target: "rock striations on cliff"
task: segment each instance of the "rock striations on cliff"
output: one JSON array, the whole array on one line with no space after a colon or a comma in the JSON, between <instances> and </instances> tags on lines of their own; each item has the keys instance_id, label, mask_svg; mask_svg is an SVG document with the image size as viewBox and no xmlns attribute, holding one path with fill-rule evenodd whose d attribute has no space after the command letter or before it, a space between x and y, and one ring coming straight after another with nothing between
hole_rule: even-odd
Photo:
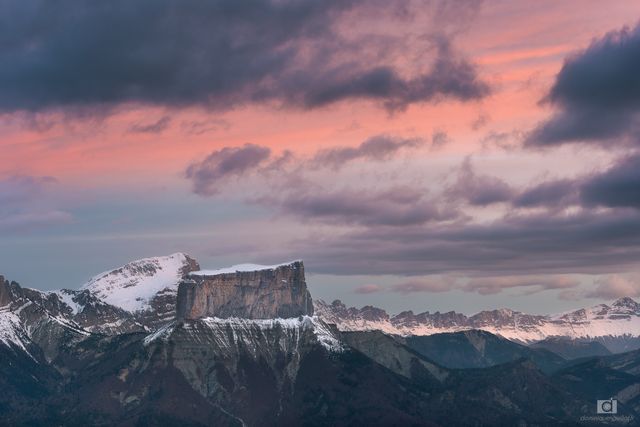
<instances>
[{"instance_id":1,"label":"rock striations on cliff","mask_svg":"<svg viewBox=\"0 0 640 427\"><path fill-rule=\"evenodd\" d=\"M188 277L179 284L177 299L177 319L182 320L192 320L207 317L228 318L233 317L251 319L291 318L306 315L313 316L313 303L305 282L304 267L302 260L288 263L270 266L243 264L219 270L204 270L191 272Z\"/></svg>"}]
</instances>

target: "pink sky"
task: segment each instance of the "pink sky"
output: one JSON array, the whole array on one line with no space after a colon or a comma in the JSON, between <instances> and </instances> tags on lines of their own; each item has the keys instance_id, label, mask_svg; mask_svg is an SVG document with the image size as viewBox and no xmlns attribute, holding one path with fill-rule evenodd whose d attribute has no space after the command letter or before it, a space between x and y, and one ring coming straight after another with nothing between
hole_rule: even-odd
<instances>
[{"instance_id":1,"label":"pink sky","mask_svg":"<svg viewBox=\"0 0 640 427\"><path fill-rule=\"evenodd\" d=\"M70 28L37 27L42 41L19 40L12 48L28 57L30 49L51 49L54 64L15 73L42 77L0 100L0 200L10 200L0 217L12 244L58 238L85 240L138 233L148 236L223 233L224 244L202 238L193 248L218 268L226 262L259 261L299 254L279 251L283 246L317 259L317 274L332 276L326 283L344 281L344 289L329 285L318 292L398 307L408 296L384 292L403 280L403 269L389 260L389 272L350 269L332 261L332 252L391 229L396 233L382 241L404 242L425 231L425 239L442 238L456 226L474 233L483 227L541 227L537 217L560 221L574 216L590 224L609 217L627 221L628 206L578 204L567 195L562 205L517 205L516 195L541 184L575 180L575 186L634 152L624 144L558 145L545 149L522 147L530 132L566 106L541 102L554 85L565 61L582 58L593 40L601 40L608 32L635 27L640 17L639 1L597 1L562 2L499 1L447 3L411 1L391 6L374 2L344 10L340 6L323 13L298 11L308 21L301 30L291 21L292 40L278 33L272 58L241 57L238 75L250 68L253 60L277 61L293 46L298 48L294 62L270 74L235 90L211 86L210 105L193 94L148 94L116 98L89 87L86 94L74 92L85 82L75 79L65 93L64 82L38 91L42 82L68 64L60 64L68 46L52 44ZM406 253L399 242L388 250L421 263L423 250L427 267L406 273L412 280L452 284L450 293L424 294L418 302L472 292L463 284L478 277L502 277L504 291L481 296L489 307L497 300L511 305L550 304L550 310L582 303L584 299L614 296L601 291L606 281L628 284L638 268L628 260L591 265L589 253L560 265L532 254L540 267L548 265L549 287L531 290L514 278L521 263L515 251L511 268L501 255L486 266L439 265L429 247ZM378 87L357 87L357 79L333 100L306 105L316 83L319 87L376 67L394 70L399 86L418 87L412 79L436 63L439 45L447 61L472 67L474 80L466 83L489 88L490 92L468 95L465 88L412 98L412 93L378 95ZM249 143L261 157L226 176L221 164L229 153L241 154ZM174 248L176 242L119 250L113 245L109 260L114 264L153 248L163 252ZM249 250L226 234L225 225L236 227L241 240L256 232L262 245L274 245L278 250ZM155 53L153 33L129 61L136 66ZM181 69L181 64L166 64L162 55L145 70L148 82L163 74L160 67ZM79 49L103 47L110 38L81 26L90 35ZM368 152L362 144L380 136L393 148L383 154ZM73 269L42 248L41 256L59 267L59 278ZM318 164L329 149L348 159L339 165ZM209 67L224 67L228 58L220 57L193 72L196 80ZM114 84L108 73L88 80L98 87ZM551 284L576 282L573 296ZM290 150L294 159L275 167L278 156ZM489 201L473 202L473 197L490 187ZM266 26L256 32L268 39L278 28ZM234 248L221 258L213 247L220 244ZM85 9L77 14L90 23L97 12ZM318 249L299 244L306 237L322 243ZM179 23L165 30L194 36ZM43 218L35 225L17 229L24 219ZM546 273L532 267L521 273L539 278ZM207 195L197 189L197 180L208 179ZM37 281L45 275L28 272L23 277ZM21 276L22 270L8 264L0 266ZM296 86L301 70L309 85ZM385 102L400 101L400 107L384 108ZM209 52L195 49L197 62ZM247 35L241 31L235 35L241 45ZM432 143L436 134L443 137L441 144ZM416 197L415 203L408 203L402 197ZM48 228L49 217L59 221ZM55 184L40 177L55 177ZM189 167L202 173L189 175Z\"/></svg>"}]
</instances>

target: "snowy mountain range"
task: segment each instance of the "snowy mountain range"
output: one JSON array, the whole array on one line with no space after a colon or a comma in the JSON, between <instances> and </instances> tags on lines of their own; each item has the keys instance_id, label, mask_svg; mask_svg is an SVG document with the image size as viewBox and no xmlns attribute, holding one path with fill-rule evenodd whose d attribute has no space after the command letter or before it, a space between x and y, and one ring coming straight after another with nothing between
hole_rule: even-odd
<instances>
[{"instance_id":1,"label":"snowy mountain range","mask_svg":"<svg viewBox=\"0 0 640 427\"><path fill-rule=\"evenodd\" d=\"M81 339L91 334L116 335L124 333L151 333L166 329L167 324L176 319L177 292L180 283L203 277L276 270L282 267L299 265L299 261L267 266L252 264L241 264L218 270L201 270L196 260L183 253L175 253L167 256L144 258L96 275L76 290L66 289L51 291L43 291L23 287L0 276L0 342L27 350L34 341L46 347L56 344L63 334L70 340ZM298 324L319 327L318 321Z\"/></svg>"},{"instance_id":2,"label":"snowy mountain range","mask_svg":"<svg viewBox=\"0 0 640 427\"><path fill-rule=\"evenodd\" d=\"M87 331L110 334L126 332L151 331L175 317L176 296L179 282L191 274L209 274L279 267L244 264L214 271L201 270L196 260L182 252L166 256L141 259L95 276L77 290L41 291L25 288L11 298L0 299L2 324L1 339L22 334L13 325L19 324L15 316L34 316L29 312L36 306L46 307L49 314L55 321ZM609 305L604 304L551 316L527 314L507 309L486 311L470 316L455 312L415 313L407 311L391 316L385 310L370 306L359 308L347 307L337 300L330 304L320 300L315 301L315 311L319 317L345 331L379 330L391 334L403 336L456 332L472 329L484 330L519 343L529 344L553 337L565 337L573 339L632 340L640 336L640 304L630 298L622 298ZM613 350L627 350L631 344L626 343Z\"/></svg>"},{"instance_id":3,"label":"snowy mountain range","mask_svg":"<svg viewBox=\"0 0 640 427\"><path fill-rule=\"evenodd\" d=\"M109 334L128 332L150 332L175 318L176 295L179 283L190 275L219 274L279 267L243 264L220 270L201 270L197 261L183 252L165 256L140 259L95 276L77 290L41 291L25 288L12 297L0 298L2 325L16 325L15 316L32 317L31 311L36 306L44 307L55 321L87 331ZM472 329L484 330L519 343L530 344L553 337L564 337L572 339L607 341L611 351L623 351L640 345L640 304L630 298L622 298L609 305L604 304L555 315L533 315L506 309L483 311L471 316L453 312L417 313L406 311L390 316L385 310L370 306L360 308L348 307L338 300L330 304L318 299L314 303L316 315L327 322L334 324L342 331L357 331L376 330L400 336L419 336L462 331ZM5 332L14 329L6 326L0 333L0 340L21 332Z\"/></svg>"},{"instance_id":4,"label":"snowy mountain range","mask_svg":"<svg viewBox=\"0 0 640 427\"><path fill-rule=\"evenodd\" d=\"M426 312L415 314L410 310L391 316L384 310L376 307L368 306L362 308L346 307L339 299L330 304L320 300L315 301L316 313L327 322L335 324L342 331L353 331L379 330L386 333L404 336L420 336L463 331L472 329L483 330L519 343L530 344L553 337L562 337L581 340L603 340L616 352L638 347L640 334L640 304L628 297L615 300L611 305L602 304L556 315L533 315L506 309L483 311L471 316L455 312L433 313Z\"/></svg>"},{"instance_id":5,"label":"snowy mountain range","mask_svg":"<svg viewBox=\"0 0 640 427\"><path fill-rule=\"evenodd\" d=\"M556 316L534 316L503 309L483 312L469 317L456 313L401 313L393 317L376 307L348 308L338 301L331 304L310 300L301 261L268 266L244 264L216 270L202 270L194 259L181 253L142 259L95 276L77 290L39 291L0 278L0 425L209 425L238 426L289 425L555 425L560 419L565 426L589 411L595 396L584 391L607 388L606 396L617 396L621 414L640 415L639 351L613 356L602 346L574 342L578 339L595 339L618 343L617 353L638 339L639 304L629 298ZM569 360L589 356L603 357L580 363ZM182 316L177 316L176 306L185 308Z\"/></svg>"}]
</instances>

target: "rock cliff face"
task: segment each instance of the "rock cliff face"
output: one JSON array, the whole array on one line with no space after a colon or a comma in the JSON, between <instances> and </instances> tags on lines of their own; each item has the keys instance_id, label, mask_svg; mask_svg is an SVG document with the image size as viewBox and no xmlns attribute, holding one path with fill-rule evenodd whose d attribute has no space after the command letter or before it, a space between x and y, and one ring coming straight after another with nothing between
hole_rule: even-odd
<instances>
[{"instance_id":1,"label":"rock cliff face","mask_svg":"<svg viewBox=\"0 0 640 427\"><path fill-rule=\"evenodd\" d=\"M192 272L187 279L179 284L177 300L177 316L179 320L213 317L223 318L236 317L251 319L287 318L313 314L313 304L305 282L304 267L300 260L291 263L274 266L241 265L221 270Z\"/></svg>"}]
</instances>

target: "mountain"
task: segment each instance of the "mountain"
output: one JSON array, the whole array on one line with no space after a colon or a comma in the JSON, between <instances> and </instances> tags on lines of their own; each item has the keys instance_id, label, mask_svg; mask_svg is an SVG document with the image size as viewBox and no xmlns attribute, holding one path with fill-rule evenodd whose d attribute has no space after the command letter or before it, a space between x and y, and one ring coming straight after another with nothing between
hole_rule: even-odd
<instances>
[{"instance_id":1,"label":"mountain","mask_svg":"<svg viewBox=\"0 0 640 427\"><path fill-rule=\"evenodd\" d=\"M598 341L593 341L582 339L574 339L567 337L550 337L531 345L532 348L546 349L560 355L566 359L575 359L593 356L604 356L612 354L605 345Z\"/></svg>"},{"instance_id":2,"label":"mountain","mask_svg":"<svg viewBox=\"0 0 640 427\"><path fill-rule=\"evenodd\" d=\"M598 399L607 399L612 398L618 400L618 413L632 413L637 421L640 411L640 351L637 350L620 354L587 358L577 361L570 366L554 374L554 380L575 395L584 398L599 396Z\"/></svg>"},{"instance_id":3,"label":"mountain","mask_svg":"<svg viewBox=\"0 0 640 427\"><path fill-rule=\"evenodd\" d=\"M0 277L0 425L29 425L298 426L378 426L575 425L582 415L591 415L599 390L614 391L626 399L621 414L636 415L637 358L631 353L615 359L579 360L554 375L549 367L561 359L542 349L528 348L482 331L449 333L442 336L403 336L377 331L340 331L318 313L327 308L310 297L301 260L272 266L241 265L219 270L200 270L196 261L181 253L166 257L146 258L97 276L81 289L46 292L26 288ZM355 322L392 323L382 310L371 307L361 310L340 307ZM614 382L607 388L601 383L613 374ZM489 314L481 321L489 323L496 319ZM404 322L412 321L407 312L402 317ZM507 311L498 311L497 316L509 316Z\"/></svg>"},{"instance_id":4,"label":"mountain","mask_svg":"<svg viewBox=\"0 0 640 427\"><path fill-rule=\"evenodd\" d=\"M366 306L360 309L345 306L341 301L337 300L330 304L318 299L315 303L316 314L327 322L335 324L342 331L377 330L402 336L421 336L464 331L472 329L483 330L523 344L530 344L544 340L550 337L562 337L599 341L612 352L627 351L640 347L640 305L631 298L621 298L610 305L602 304L587 308L551 316L527 314L507 309L483 311L471 316L453 312L442 313L438 312L432 313L427 312L415 314L411 311L405 311L393 316L376 307Z\"/></svg>"},{"instance_id":5,"label":"mountain","mask_svg":"<svg viewBox=\"0 0 640 427\"><path fill-rule=\"evenodd\" d=\"M179 282L189 273L199 269L198 263L186 254L176 253L171 255L162 257L147 258L131 262L121 267L96 275L80 288L87 290L105 303L122 309L129 312L136 312L154 309L163 309L155 303L159 295L171 294L176 295Z\"/></svg>"},{"instance_id":6,"label":"mountain","mask_svg":"<svg viewBox=\"0 0 640 427\"><path fill-rule=\"evenodd\" d=\"M131 262L121 267L100 274L94 277L81 287L81 291L88 291L91 296L106 304L131 314L136 321L148 330L152 329L175 317L178 284L192 272L201 269L196 260L183 253L175 253L168 256L147 258Z\"/></svg>"},{"instance_id":7,"label":"mountain","mask_svg":"<svg viewBox=\"0 0 640 427\"><path fill-rule=\"evenodd\" d=\"M191 319L213 315L220 317L239 317L256 319L275 318L287 318L313 314L313 305L305 282L304 267L301 261L293 262L270 266L259 266L250 264L238 265L227 269L208 271L198 271L190 273L189 279L180 284L176 316L180 319Z\"/></svg>"},{"instance_id":8,"label":"mountain","mask_svg":"<svg viewBox=\"0 0 640 427\"><path fill-rule=\"evenodd\" d=\"M402 341L409 347L444 367L463 369L489 367L522 359L528 359L544 372L553 372L565 365L566 359L546 349L531 348L481 330L469 330L453 333L442 333L425 336L407 336Z\"/></svg>"},{"instance_id":9,"label":"mountain","mask_svg":"<svg viewBox=\"0 0 640 427\"><path fill-rule=\"evenodd\" d=\"M141 259L95 276L78 290L65 289L56 291L42 291L20 287L16 282L9 282L0 276L0 305L9 309L22 319L28 329L35 333L38 325L44 322L54 322L83 334L91 332L107 334L115 334L127 332L150 331L175 318L176 295L179 283L191 272L199 269L198 263L188 255L177 253L169 256Z\"/></svg>"},{"instance_id":10,"label":"mountain","mask_svg":"<svg viewBox=\"0 0 640 427\"><path fill-rule=\"evenodd\" d=\"M449 375L448 370L422 355L391 336L378 331L354 331L341 333L341 338L349 347L358 351L399 375L418 381L424 386L428 384L436 385L445 380Z\"/></svg>"},{"instance_id":11,"label":"mountain","mask_svg":"<svg viewBox=\"0 0 640 427\"><path fill-rule=\"evenodd\" d=\"M504 426L520 425L524 426L545 425L554 426L575 425L585 407L585 398L577 399L529 360L521 359L484 369L446 369L405 345L398 339L378 331L354 331L341 333L350 350L368 357L380 365L409 380L409 384L419 387L423 394L420 406L413 410L427 420L443 426L469 426L473 425ZM375 422L371 425L405 425L400 423L380 424Z\"/></svg>"}]
</instances>

